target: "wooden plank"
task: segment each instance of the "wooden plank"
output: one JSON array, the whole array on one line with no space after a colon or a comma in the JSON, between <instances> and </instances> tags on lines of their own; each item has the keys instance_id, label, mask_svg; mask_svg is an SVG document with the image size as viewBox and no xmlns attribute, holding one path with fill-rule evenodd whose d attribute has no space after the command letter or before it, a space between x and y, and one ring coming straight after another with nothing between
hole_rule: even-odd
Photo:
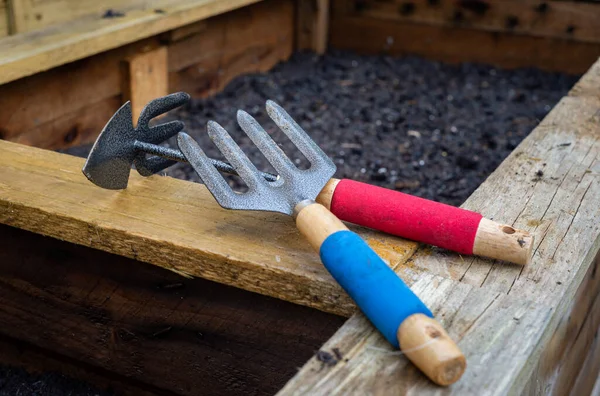
<instances>
[{"instance_id":1,"label":"wooden plank","mask_svg":"<svg viewBox=\"0 0 600 396\"><path fill-rule=\"evenodd\" d=\"M47 126L64 117L68 117L76 113L90 113L87 109L102 101L121 95L121 63L123 59L143 51L158 47L158 39L150 39L138 43L92 57L14 82L0 86L0 135L3 139L16 140L20 134L32 134L34 130L40 128L48 130ZM41 147L54 147L57 137L47 136L49 143L45 145L43 135L36 139L26 139ZM76 124L72 124L65 130L57 132L64 137ZM98 134L108 117L98 127Z\"/></svg>"},{"instance_id":2,"label":"wooden plank","mask_svg":"<svg viewBox=\"0 0 600 396\"><path fill-rule=\"evenodd\" d=\"M77 146L94 142L102 128L122 104L121 96L117 95L73 112L58 116L54 119L32 129L26 130L22 133L10 138L9 140L22 144L50 149L63 149L68 147Z\"/></svg>"},{"instance_id":3,"label":"wooden plank","mask_svg":"<svg viewBox=\"0 0 600 396\"><path fill-rule=\"evenodd\" d=\"M168 53L166 45L161 47L129 57L124 62L122 82L123 101L131 101L132 115L134 125L136 125L140 114L145 105L150 101L156 98L164 96L169 93L168 82Z\"/></svg>"},{"instance_id":4,"label":"wooden plank","mask_svg":"<svg viewBox=\"0 0 600 396\"><path fill-rule=\"evenodd\" d=\"M600 377L598 377L596 381L595 385L591 393L591 396L600 396Z\"/></svg>"},{"instance_id":5,"label":"wooden plank","mask_svg":"<svg viewBox=\"0 0 600 396\"><path fill-rule=\"evenodd\" d=\"M600 55L600 44L596 43L577 42L572 40L544 38L523 35L503 34L459 27L438 26L427 24L401 23L383 19L342 16L331 19L330 46L334 48L353 50L363 53L382 54L397 56L411 54L452 63L469 61L490 64L505 68L536 67L543 70L558 71L576 74L585 72Z\"/></svg>"},{"instance_id":6,"label":"wooden plank","mask_svg":"<svg viewBox=\"0 0 600 396\"><path fill-rule=\"evenodd\" d=\"M294 15L293 2L286 0L270 0L227 14L227 18L217 17L204 21L196 27L200 34L186 35L169 45L169 86L171 91L183 90L195 96L201 97L214 94L224 88L233 78L245 73L266 71L279 62L288 59L292 52L294 36L293 19ZM181 35L175 32L175 36Z\"/></svg>"},{"instance_id":7,"label":"wooden plank","mask_svg":"<svg viewBox=\"0 0 600 396\"><path fill-rule=\"evenodd\" d=\"M43 29L6 38L0 41L0 84L15 80L27 76L61 65L147 38L200 20L255 3L260 0L180 0L176 1L160 0L142 1L143 6L128 11L124 16L115 18L104 18L100 15L93 15L82 17L64 24L56 24Z\"/></svg>"},{"instance_id":8,"label":"wooden plank","mask_svg":"<svg viewBox=\"0 0 600 396\"><path fill-rule=\"evenodd\" d=\"M326 53L329 31L329 22L330 0L297 0L297 7L296 30L296 48L300 50L308 49L320 54Z\"/></svg>"},{"instance_id":9,"label":"wooden plank","mask_svg":"<svg viewBox=\"0 0 600 396\"><path fill-rule=\"evenodd\" d=\"M27 32L36 30L59 23L68 22L82 17L91 15L98 16L104 15L107 10L113 10L116 14L125 12L135 6L139 7L142 1L130 0L126 2L115 0L104 0L100 1L88 0L9 0L13 7L14 29L13 34Z\"/></svg>"},{"instance_id":10,"label":"wooden plank","mask_svg":"<svg viewBox=\"0 0 600 396\"><path fill-rule=\"evenodd\" d=\"M236 76L243 73L266 70L290 55L292 50L292 24L293 12L291 0L264 0L266 1L205 20L198 24L171 31L166 37L158 36L88 58L42 73L0 86L0 138L46 148L62 148L93 141L111 115L124 101L121 95L122 87L122 64L123 60L168 44L169 80L168 91L173 92L181 90L196 96L206 95L215 92ZM282 23L282 27L274 33L273 24Z\"/></svg>"},{"instance_id":11,"label":"wooden plank","mask_svg":"<svg viewBox=\"0 0 600 396\"><path fill-rule=\"evenodd\" d=\"M0 0L0 38L1 38L8 35L9 33L9 15L7 7L7 0Z\"/></svg>"},{"instance_id":12,"label":"wooden plank","mask_svg":"<svg viewBox=\"0 0 600 396\"><path fill-rule=\"evenodd\" d=\"M0 223L6 224L148 262L188 276L200 277L334 313L349 316L356 309L354 304L323 267L318 256L300 235L290 217L268 213L228 211L220 208L203 185L161 176L143 178L132 172L130 185L124 192L101 189L87 180L81 171L83 159L0 140L0 165L5 171L0 173ZM408 283L418 271L403 264L417 244L369 230L358 230L391 266L405 268Z\"/></svg>"},{"instance_id":13,"label":"wooden plank","mask_svg":"<svg viewBox=\"0 0 600 396\"><path fill-rule=\"evenodd\" d=\"M0 335L0 363L6 368L20 368L32 375L44 375L48 373L59 373L63 376L90 384L98 389L110 392L119 391L119 395L130 396L157 396L159 389L153 388L145 384L135 383L131 379L123 378L115 374L67 357L37 347L20 340Z\"/></svg>"},{"instance_id":14,"label":"wooden plank","mask_svg":"<svg viewBox=\"0 0 600 396\"><path fill-rule=\"evenodd\" d=\"M564 97L541 123L476 191L463 206L492 219L502 217L503 221L533 233L537 240L532 264L525 267L510 266L476 258L462 259L446 252L419 250L409 261L416 268L424 268L438 275L422 273L412 288L429 305L459 344L467 359L467 371L461 380L444 392L450 394L484 393L489 394L563 392L573 384L579 371L586 368L581 355L593 345L599 318L594 313L599 302L600 284L596 271L600 261L600 206L600 100L592 96ZM312 358L279 394L312 394L377 393L378 388L394 394L419 393L436 393L440 390L420 374L400 356L388 353L391 349L362 315L356 314L324 345L324 349L338 348L349 358L348 362L319 370L317 361ZM539 158L545 163L543 180L531 180L540 165L531 158Z\"/></svg>"},{"instance_id":15,"label":"wooden plank","mask_svg":"<svg viewBox=\"0 0 600 396\"><path fill-rule=\"evenodd\" d=\"M572 387L569 391L574 395L592 395L596 386L596 382L600 377L600 338L598 337L600 330L598 327L593 333L594 340L589 347L590 348L582 368L578 374L576 379ZM595 311L591 311L590 314L596 316L599 308L596 305ZM586 328L586 332L590 332Z\"/></svg>"},{"instance_id":16,"label":"wooden plank","mask_svg":"<svg viewBox=\"0 0 600 396\"><path fill-rule=\"evenodd\" d=\"M433 2L427 0L362 1L351 1L354 9L350 14L357 16L397 21L401 23L420 23L440 26L469 28L494 32L507 33L539 37L556 38L578 41L600 43L600 26L597 22L600 17L600 4L568 1L508 0L464 1L444 0Z\"/></svg>"},{"instance_id":17,"label":"wooden plank","mask_svg":"<svg viewBox=\"0 0 600 396\"><path fill-rule=\"evenodd\" d=\"M296 370L343 322L343 318L200 279L188 279L158 267L2 225L0 229L0 306L1 334L50 352L62 360L75 361L92 373L111 373L114 386L121 387L120 382L161 394L197 395L200 389L203 395L243 394L274 394Z\"/></svg>"}]
</instances>

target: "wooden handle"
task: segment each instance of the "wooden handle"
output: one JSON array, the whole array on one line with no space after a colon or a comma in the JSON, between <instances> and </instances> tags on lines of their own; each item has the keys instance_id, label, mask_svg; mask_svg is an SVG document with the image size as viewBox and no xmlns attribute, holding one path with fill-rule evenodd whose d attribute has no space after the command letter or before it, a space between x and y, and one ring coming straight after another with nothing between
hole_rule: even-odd
<instances>
[{"instance_id":1,"label":"wooden handle","mask_svg":"<svg viewBox=\"0 0 600 396\"><path fill-rule=\"evenodd\" d=\"M331 275L353 300L369 320L392 345L403 350L407 357L433 381L441 385L447 385L459 379L465 367L465 358L447 334L432 317L432 313L402 280L368 245L360 236L348 230L343 223L322 205L316 203L305 205L301 203L295 208L297 226L315 250L319 252L322 262Z\"/></svg>"},{"instance_id":2,"label":"wooden handle","mask_svg":"<svg viewBox=\"0 0 600 396\"><path fill-rule=\"evenodd\" d=\"M335 215L342 220L420 242L444 248L466 255L476 254L480 256L498 259L522 265L530 262L534 238L526 232L484 218L478 213L395 191L350 180L331 179L317 197L317 201L330 210Z\"/></svg>"},{"instance_id":3,"label":"wooden handle","mask_svg":"<svg viewBox=\"0 0 600 396\"><path fill-rule=\"evenodd\" d=\"M314 203L299 210L296 219L296 224L298 229L305 237L313 249L318 253L322 244L330 235L338 231L349 230L343 223L321 204Z\"/></svg>"},{"instance_id":4,"label":"wooden handle","mask_svg":"<svg viewBox=\"0 0 600 396\"><path fill-rule=\"evenodd\" d=\"M414 314L404 320L398 329L397 335L400 347L404 354L435 383L444 386L454 383L460 379L466 368L466 358L441 325L434 319L422 314Z\"/></svg>"},{"instance_id":5,"label":"wooden handle","mask_svg":"<svg viewBox=\"0 0 600 396\"><path fill-rule=\"evenodd\" d=\"M485 218L482 218L477 230L473 248L473 254L506 261L522 265L528 265L531 260L534 241L534 236L525 231L516 229L509 225L501 224Z\"/></svg>"}]
</instances>

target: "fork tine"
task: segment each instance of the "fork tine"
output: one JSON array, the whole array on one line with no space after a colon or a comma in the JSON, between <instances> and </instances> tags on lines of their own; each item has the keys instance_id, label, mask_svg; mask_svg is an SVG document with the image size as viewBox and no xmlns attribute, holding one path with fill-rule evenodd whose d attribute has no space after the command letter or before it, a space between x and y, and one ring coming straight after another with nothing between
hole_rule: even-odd
<instances>
[{"instance_id":1,"label":"fork tine","mask_svg":"<svg viewBox=\"0 0 600 396\"><path fill-rule=\"evenodd\" d=\"M143 140L149 143L158 144L163 142L176 135L176 134L184 129L185 125L182 121L172 121L166 123L155 126L149 129L145 136Z\"/></svg>"},{"instance_id":2,"label":"fork tine","mask_svg":"<svg viewBox=\"0 0 600 396\"><path fill-rule=\"evenodd\" d=\"M220 205L226 208L232 209L236 207L238 202L238 197L229 186L225 180L216 169L213 165L210 160L194 139L184 132L179 132L177 139L179 148L183 153L187 159L211 193Z\"/></svg>"},{"instance_id":3,"label":"fork tine","mask_svg":"<svg viewBox=\"0 0 600 396\"><path fill-rule=\"evenodd\" d=\"M240 126L275 169L280 176L285 179L292 177L294 171L298 170L295 166L283 151L255 119L246 112L242 110L238 110L237 115L237 119Z\"/></svg>"},{"instance_id":4,"label":"fork tine","mask_svg":"<svg viewBox=\"0 0 600 396\"><path fill-rule=\"evenodd\" d=\"M331 162L329 158L321 149L306 133L284 109L270 99L266 103L267 112L270 117L298 148L301 151L311 164L313 168L318 167Z\"/></svg>"},{"instance_id":5,"label":"fork tine","mask_svg":"<svg viewBox=\"0 0 600 396\"><path fill-rule=\"evenodd\" d=\"M208 134L211 139L233 167L241 178L248 186L250 190L257 188L259 184L264 180L260 175L258 170L224 128L215 121L209 121L207 128Z\"/></svg>"}]
</instances>

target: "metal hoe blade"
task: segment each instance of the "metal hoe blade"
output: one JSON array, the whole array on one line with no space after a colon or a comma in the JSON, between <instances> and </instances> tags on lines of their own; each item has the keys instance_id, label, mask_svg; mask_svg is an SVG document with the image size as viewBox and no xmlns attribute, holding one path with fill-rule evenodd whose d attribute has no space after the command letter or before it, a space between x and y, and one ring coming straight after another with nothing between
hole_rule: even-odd
<instances>
[{"instance_id":1,"label":"metal hoe blade","mask_svg":"<svg viewBox=\"0 0 600 396\"><path fill-rule=\"evenodd\" d=\"M174 121L158 125L153 127L149 127L150 120L159 115L174 109L188 102L190 98L187 93L179 92L156 99L148 103L141 112L136 129L133 125L130 101L125 103L111 118L102 131L93 146L83 168L83 172L88 179L98 186L109 189L123 189L127 187L131 167L135 164L136 169L142 176L149 176L173 165L177 162L187 162L185 156L178 150L158 145L183 130L184 124L180 121ZM230 164L214 159L209 159L213 166L220 171L231 174L237 174ZM276 176L268 173L261 173L264 178L271 181L276 180ZM146 154L154 155L146 158Z\"/></svg>"},{"instance_id":2,"label":"metal hoe blade","mask_svg":"<svg viewBox=\"0 0 600 396\"><path fill-rule=\"evenodd\" d=\"M208 123L207 130L210 137L248 187L248 191L244 193L237 193L232 190L223 178L211 164L210 160L196 142L188 135L182 132L178 134L178 145L181 151L221 206L228 209L270 211L292 215L297 203L307 200L314 201L320 192L336 171L336 166L331 160L291 117L287 112L273 101L267 101L266 108L270 117L298 148L309 161L311 166L305 170L298 169L254 118L244 111L238 111L237 120L241 127L276 170L279 176L277 180L272 182L265 180L224 128L212 121Z\"/></svg>"}]
</instances>

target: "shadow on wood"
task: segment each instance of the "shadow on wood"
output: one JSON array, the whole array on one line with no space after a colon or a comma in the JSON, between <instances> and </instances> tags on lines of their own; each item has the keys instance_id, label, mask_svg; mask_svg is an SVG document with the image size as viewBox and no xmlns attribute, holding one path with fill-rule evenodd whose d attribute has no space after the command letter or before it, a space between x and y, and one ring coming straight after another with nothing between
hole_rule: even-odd
<instances>
[{"instance_id":1,"label":"shadow on wood","mask_svg":"<svg viewBox=\"0 0 600 396\"><path fill-rule=\"evenodd\" d=\"M343 318L293 304L200 279L187 279L155 266L1 225L0 230L0 318L2 335L23 341L54 354L80 361L100 371L107 370L120 376L119 380L111 380L112 384L129 381L140 384L149 389L161 389L183 394L228 394L272 394L276 392L343 322Z\"/></svg>"}]
</instances>

